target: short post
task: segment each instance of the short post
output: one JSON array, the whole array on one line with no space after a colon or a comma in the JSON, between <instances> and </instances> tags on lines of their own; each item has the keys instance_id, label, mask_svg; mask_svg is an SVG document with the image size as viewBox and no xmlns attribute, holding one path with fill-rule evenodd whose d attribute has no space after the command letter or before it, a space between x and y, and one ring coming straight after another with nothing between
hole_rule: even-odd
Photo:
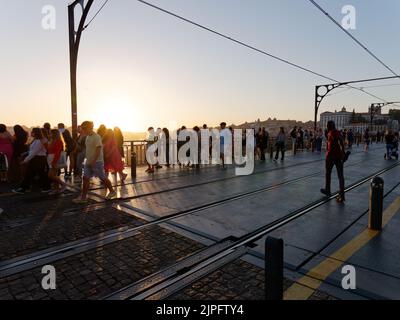
<instances>
[{"instance_id":1,"label":"short post","mask_svg":"<svg viewBox=\"0 0 400 320\"><path fill-rule=\"evenodd\" d=\"M382 217L383 207L384 185L384 180L380 177L375 177L371 183L370 193L369 214L369 229L379 231L382 229Z\"/></svg>"},{"instance_id":2,"label":"short post","mask_svg":"<svg viewBox=\"0 0 400 320\"><path fill-rule=\"evenodd\" d=\"M135 151L134 150L134 144L132 141L131 144L131 177L133 181L136 177L137 173L136 171L137 167L137 156Z\"/></svg>"},{"instance_id":3,"label":"short post","mask_svg":"<svg viewBox=\"0 0 400 320\"><path fill-rule=\"evenodd\" d=\"M283 258L284 260L283 251L283 240L271 237L267 237L265 244L265 292L266 300L283 300Z\"/></svg>"}]
</instances>

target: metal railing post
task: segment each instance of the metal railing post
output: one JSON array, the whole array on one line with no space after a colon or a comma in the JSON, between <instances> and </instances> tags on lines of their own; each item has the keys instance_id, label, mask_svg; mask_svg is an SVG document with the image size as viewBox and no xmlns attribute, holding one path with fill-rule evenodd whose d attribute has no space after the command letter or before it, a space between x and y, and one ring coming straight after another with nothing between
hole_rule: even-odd
<instances>
[{"instance_id":1,"label":"metal railing post","mask_svg":"<svg viewBox=\"0 0 400 320\"><path fill-rule=\"evenodd\" d=\"M136 153L134 149L134 142L131 142L131 176L132 180L136 178L137 172L137 157Z\"/></svg>"}]
</instances>

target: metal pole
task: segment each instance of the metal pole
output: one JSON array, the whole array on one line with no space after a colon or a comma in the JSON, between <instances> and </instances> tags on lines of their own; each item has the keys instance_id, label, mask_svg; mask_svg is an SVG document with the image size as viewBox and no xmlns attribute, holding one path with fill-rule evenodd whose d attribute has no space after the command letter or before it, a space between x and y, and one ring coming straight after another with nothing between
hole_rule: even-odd
<instances>
[{"instance_id":1,"label":"metal pole","mask_svg":"<svg viewBox=\"0 0 400 320\"><path fill-rule=\"evenodd\" d=\"M371 183L370 192L369 215L369 229L374 230L380 231L382 228L382 218L383 208L384 186L384 180L380 177L375 177Z\"/></svg>"},{"instance_id":2,"label":"metal pole","mask_svg":"<svg viewBox=\"0 0 400 320\"><path fill-rule=\"evenodd\" d=\"M265 290L266 300L283 300L283 261L284 257L283 252L283 240L271 237L267 237L265 244Z\"/></svg>"},{"instance_id":3,"label":"metal pole","mask_svg":"<svg viewBox=\"0 0 400 320\"><path fill-rule=\"evenodd\" d=\"M317 129L317 124L318 108L319 110L318 105L318 86L316 86L315 89L315 102L314 119L314 130L316 133Z\"/></svg>"},{"instance_id":4,"label":"metal pole","mask_svg":"<svg viewBox=\"0 0 400 320\"><path fill-rule=\"evenodd\" d=\"M85 27L85 22L89 12L94 0L88 0L85 6L84 0L77 0L68 6L69 41L70 61L70 71L71 93L71 107L72 129L72 134L74 141L77 137L77 128L78 126L77 111L77 64L80 41L82 33ZM82 7L82 14L77 31L75 31L75 8L79 3Z\"/></svg>"},{"instance_id":5,"label":"metal pole","mask_svg":"<svg viewBox=\"0 0 400 320\"><path fill-rule=\"evenodd\" d=\"M68 8L69 37L70 62L70 75L71 97L71 108L72 130L72 136L75 141L77 137L77 86L76 82L77 62L77 51L75 45L75 21L74 12L75 6L71 4Z\"/></svg>"},{"instance_id":6,"label":"metal pole","mask_svg":"<svg viewBox=\"0 0 400 320\"><path fill-rule=\"evenodd\" d=\"M131 142L131 176L132 180L134 180L136 178L137 174L137 155L134 149L134 142Z\"/></svg>"}]
</instances>

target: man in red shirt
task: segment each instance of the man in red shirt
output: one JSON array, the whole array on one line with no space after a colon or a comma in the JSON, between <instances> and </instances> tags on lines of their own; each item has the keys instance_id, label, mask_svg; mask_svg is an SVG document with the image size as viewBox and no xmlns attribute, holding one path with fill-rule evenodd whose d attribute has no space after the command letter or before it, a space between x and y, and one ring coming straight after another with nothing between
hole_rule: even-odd
<instances>
[{"instance_id":1,"label":"man in red shirt","mask_svg":"<svg viewBox=\"0 0 400 320\"><path fill-rule=\"evenodd\" d=\"M326 166L326 185L325 189L321 189L321 193L331 197L331 175L333 167L336 166L339 182L339 195L336 200L341 203L345 201L345 195L344 188L345 186L343 166L345 158L345 150L343 138L340 132L335 128L335 124L333 121L329 121L327 125L328 134L327 135L327 139Z\"/></svg>"}]
</instances>

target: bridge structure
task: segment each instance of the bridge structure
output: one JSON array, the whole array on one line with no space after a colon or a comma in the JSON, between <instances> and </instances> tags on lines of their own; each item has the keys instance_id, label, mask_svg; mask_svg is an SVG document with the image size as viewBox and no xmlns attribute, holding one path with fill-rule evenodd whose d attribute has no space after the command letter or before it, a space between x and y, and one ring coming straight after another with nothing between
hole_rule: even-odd
<instances>
[{"instance_id":1,"label":"bridge structure","mask_svg":"<svg viewBox=\"0 0 400 320\"><path fill-rule=\"evenodd\" d=\"M256 161L254 174L247 176L236 176L233 168L223 169L218 166L206 166L199 169L187 167L164 167L150 175L139 167L135 181L114 181L119 197L107 202L104 189L98 180L91 185L89 204L80 206L71 202L80 192L80 182L76 180L69 181L68 191L60 196L43 195L34 188L26 195L10 195L8 186L0 185L0 216L0 299L167 299L171 300L236 299L265 299L265 272L270 267L266 257L265 238L272 237L283 240L283 299L399 299L400 287L399 249L400 197L400 169L398 160L384 160L385 145L374 143L367 153L355 145L345 167L346 201L343 205L335 201L336 191L328 198L319 193L319 189L324 186L325 173L324 154L303 151L294 156L289 154L284 161ZM383 178L382 229L377 231L368 229L371 181L376 177ZM58 274L56 290L42 290L43 265L53 265ZM343 288L342 281L348 266L355 267L356 285L355 289ZM332 191L337 189L338 182L334 174Z\"/></svg>"}]
</instances>

